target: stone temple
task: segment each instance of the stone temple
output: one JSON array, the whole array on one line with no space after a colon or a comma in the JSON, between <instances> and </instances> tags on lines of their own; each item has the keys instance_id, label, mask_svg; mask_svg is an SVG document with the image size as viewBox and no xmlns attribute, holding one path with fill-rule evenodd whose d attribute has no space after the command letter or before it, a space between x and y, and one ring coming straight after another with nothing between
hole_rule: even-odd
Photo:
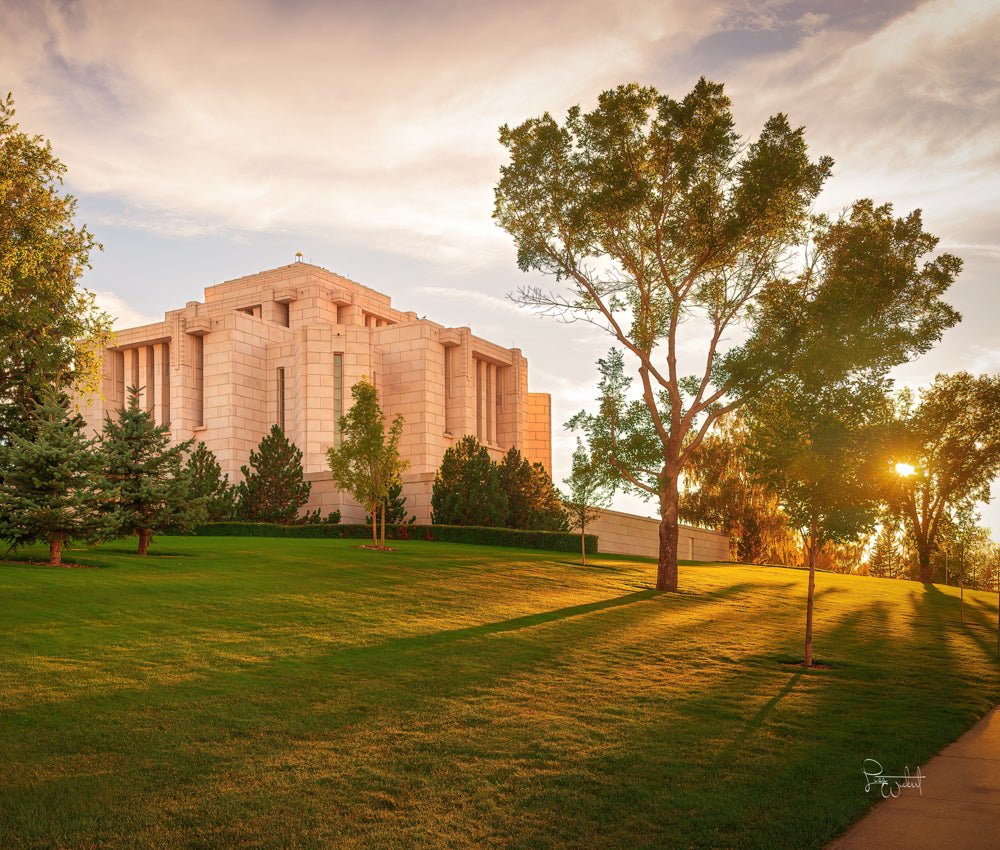
<instances>
[{"instance_id":1,"label":"stone temple","mask_svg":"<svg viewBox=\"0 0 1000 850\"><path fill-rule=\"evenodd\" d=\"M231 483L242 480L240 468L275 423L302 451L304 471L313 488L308 509L341 510L343 522L364 522L364 512L348 495L333 488L325 451L339 442L338 422L351 402L351 387L365 376L375 384L387 422L400 413L406 419L399 451L412 464L402 478L407 510L421 523L430 523L431 486L446 449L468 434L475 435L497 460L512 446L552 473L550 395L528 392L528 364L518 348L505 348L473 335L468 327L448 327L393 308L389 297L322 268L301 261L209 287L203 300L166 313L162 322L117 332L103 359L102 395L81 400L81 411L93 431L99 431L105 417L124 405L129 387L140 388L140 405L151 412L157 424L170 424L172 440L201 440L214 452Z\"/></svg>"}]
</instances>

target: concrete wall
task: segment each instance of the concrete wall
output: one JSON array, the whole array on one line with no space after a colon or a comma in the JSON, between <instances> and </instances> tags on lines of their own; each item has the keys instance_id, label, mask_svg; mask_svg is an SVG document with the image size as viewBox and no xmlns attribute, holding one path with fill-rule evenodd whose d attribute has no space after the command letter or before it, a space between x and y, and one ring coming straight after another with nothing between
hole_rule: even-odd
<instances>
[{"instance_id":1,"label":"concrete wall","mask_svg":"<svg viewBox=\"0 0 1000 850\"><path fill-rule=\"evenodd\" d=\"M658 557L658 520L608 510L597 520L588 525L587 532L598 535L598 548L601 553ZM728 536L716 531L681 525L679 534L678 553L679 560L730 561Z\"/></svg>"}]
</instances>

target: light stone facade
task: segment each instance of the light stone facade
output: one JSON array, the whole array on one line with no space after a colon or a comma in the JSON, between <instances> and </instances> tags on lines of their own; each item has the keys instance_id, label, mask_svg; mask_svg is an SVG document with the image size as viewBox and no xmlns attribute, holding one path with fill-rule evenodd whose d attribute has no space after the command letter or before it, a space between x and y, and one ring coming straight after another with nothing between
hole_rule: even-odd
<instances>
[{"instance_id":1,"label":"light stone facade","mask_svg":"<svg viewBox=\"0 0 1000 850\"><path fill-rule=\"evenodd\" d=\"M598 550L603 553L657 557L659 550L659 520L609 510L605 510L598 518L587 525L587 533L598 535ZM730 562L730 536L717 531L684 525L680 525L678 539L678 559L695 561Z\"/></svg>"},{"instance_id":2,"label":"light stone facade","mask_svg":"<svg viewBox=\"0 0 1000 850\"><path fill-rule=\"evenodd\" d=\"M338 421L351 405L351 387L366 376L375 383L387 421L401 413L405 420L399 453L412 464L402 478L407 509L421 523L429 522L432 481L447 448L468 434L477 436L497 460L513 445L531 462L541 462L551 476L551 406L549 394L528 392L527 363L519 349L502 347L473 335L468 327L449 328L392 307L388 296L316 266L298 262L206 288L204 302L190 301L183 309L167 312L162 322L117 332L103 362L102 397L80 399L80 408L92 431L99 432L105 416L123 406L130 386L140 387L140 405L151 412L158 424L169 424L173 441L202 440L215 454L231 482L238 482L250 453L276 423L302 451L304 471L313 488L308 509L341 510L344 522L363 522L364 510L332 485L325 452L339 441Z\"/></svg>"}]
</instances>

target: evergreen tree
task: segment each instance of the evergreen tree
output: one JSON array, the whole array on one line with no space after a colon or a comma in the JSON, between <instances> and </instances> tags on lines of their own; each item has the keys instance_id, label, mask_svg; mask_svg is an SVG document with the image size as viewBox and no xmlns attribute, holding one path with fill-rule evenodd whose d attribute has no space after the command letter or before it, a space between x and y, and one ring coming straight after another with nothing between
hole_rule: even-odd
<instances>
[{"instance_id":1,"label":"evergreen tree","mask_svg":"<svg viewBox=\"0 0 1000 850\"><path fill-rule=\"evenodd\" d=\"M382 516L382 543L384 547L385 502L393 485L399 483L399 474L409 466L409 462L401 459L397 450L404 422L402 415L396 415L386 435L384 414L379 404L376 387L365 378L352 387L353 404L347 414L340 419L341 445L327 450L328 461L335 483L343 489L349 491L358 503L365 507L372 519L373 545L378 546L375 516L381 508Z\"/></svg>"},{"instance_id":2,"label":"evergreen tree","mask_svg":"<svg viewBox=\"0 0 1000 850\"><path fill-rule=\"evenodd\" d=\"M486 448L473 436L469 435L447 450L435 478L432 494L432 515L434 524L450 525L503 526L507 515L506 499L499 486L497 465L493 463Z\"/></svg>"},{"instance_id":3,"label":"evergreen tree","mask_svg":"<svg viewBox=\"0 0 1000 850\"><path fill-rule=\"evenodd\" d=\"M300 508L307 503L311 489L311 483L305 481L302 463L302 452L289 440L278 425L273 425L269 434L262 438L257 450L250 453L249 465L241 468L244 479L236 488L237 514L242 520L253 522L267 522L289 524L294 521Z\"/></svg>"},{"instance_id":4,"label":"evergreen tree","mask_svg":"<svg viewBox=\"0 0 1000 850\"><path fill-rule=\"evenodd\" d=\"M569 488L569 495L564 501L571 525L579 528L581 533L581 565L586 566L585 551L585 537L587 525L598 518L610 506L614 491L613 484L607 483L606 478L599 466L593 463L579 438L572 457L571 476L562 480Z\"/></svg>"},{"instance_id":5,"label":"evergreen tree","mask_svg":"<svg viewBox=\"0 0 1000 850\"><path fill-rule=\"evenodd\" d=\"M104 534L117 538L138 535L138 555L146 555L153 532L175 531L187 532L205 517L202 499L191 496L189 478L184 466L184 454L189 450L193 439L171 446L169 425L156 426L150 413L139 408L137 387L129 387L127 407L118 410L116 421L106 416L100 446L107 481L102 508L104 516Z\"/></svg>"},{"instance_id":6,"label":"evergreen tree","mask_svg":"<svg viewBox=\"0 0 1000 850\"><path fill-rule=\"evenodd\" d=\"M10 443L0 447L0 539L7 540L13 549L39 541L49 542L49 565L58 566L61 562L62 545L69 539L89 540L97 536L101 460L91 449L96 441L86 439L83 433L84 421L78 414L70 414L68 398L50 387L43 390L31 417L31 440L10 434Z\"/></svg>"},{"instance_id":7,"label":"evergreen tree","mask_svg":"<svg viewBox=\"0 0 1000 850\"><path fill-rule=\"evenodd\" d=\"M216 457L203 442L199 442L195 450L188 458L186 468L190 481L190 491L193 497L203 500L207 519L210 523L230 520L234 516L236 501L236 488L229 485L228 476L223 474Z\"/></svg>"},{"instance_id":8,"label":"evergreen tree","mask_svg":"<svg viewBox=\"0 0 1000 850\"><path fill-rule=\"evenodd\" d=\"M560 495L543 465L539 461L531 465L530 496L529 530L568 531L569 527L565 509Z\"/></svg>"},{"instance_id":9,"label":"evergreen tree","mask_svg":"<svg viewBox=\"0 0 1000 850\"><path fill-rule=\"evenodd\" d=\"M501 461L496 465L498 485L506 500L506 514L502 523L510 528L525 529L532 529L534 477L531 466L516 447L511 447Z\"/></svg>"}]
</instances>

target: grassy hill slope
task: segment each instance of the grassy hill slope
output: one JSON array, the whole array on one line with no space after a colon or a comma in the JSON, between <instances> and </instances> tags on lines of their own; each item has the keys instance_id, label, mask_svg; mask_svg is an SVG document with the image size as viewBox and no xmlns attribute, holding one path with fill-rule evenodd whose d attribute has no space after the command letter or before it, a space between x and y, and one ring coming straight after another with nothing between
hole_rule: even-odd
<instances>
[{"instance_id":1,"label":"grassy hill slope","mask_svg":"<svg viewBox=\"0 0 1000 850\"><path fill-rule=\"evenodd\" d=\"M828 574L818 577L815 652L832 669L810 670L785 665L803 655L805 572L729 565L682 565L679 595L651 591L656 567L644 560L600 555L584 569L568 555L403 541L392 554L356 549L353 541L164 537L143 560L122 543L66 555L93 569L60 569L25 563L0 564L0 847L721 847L820 847L867 810L878 794L864 791L863 760L875 757L890 774L920 765L1000 700L996 639L996 596L966 592L965 625L959 621L958 589Z\"/></svg>"}]
</instances>

